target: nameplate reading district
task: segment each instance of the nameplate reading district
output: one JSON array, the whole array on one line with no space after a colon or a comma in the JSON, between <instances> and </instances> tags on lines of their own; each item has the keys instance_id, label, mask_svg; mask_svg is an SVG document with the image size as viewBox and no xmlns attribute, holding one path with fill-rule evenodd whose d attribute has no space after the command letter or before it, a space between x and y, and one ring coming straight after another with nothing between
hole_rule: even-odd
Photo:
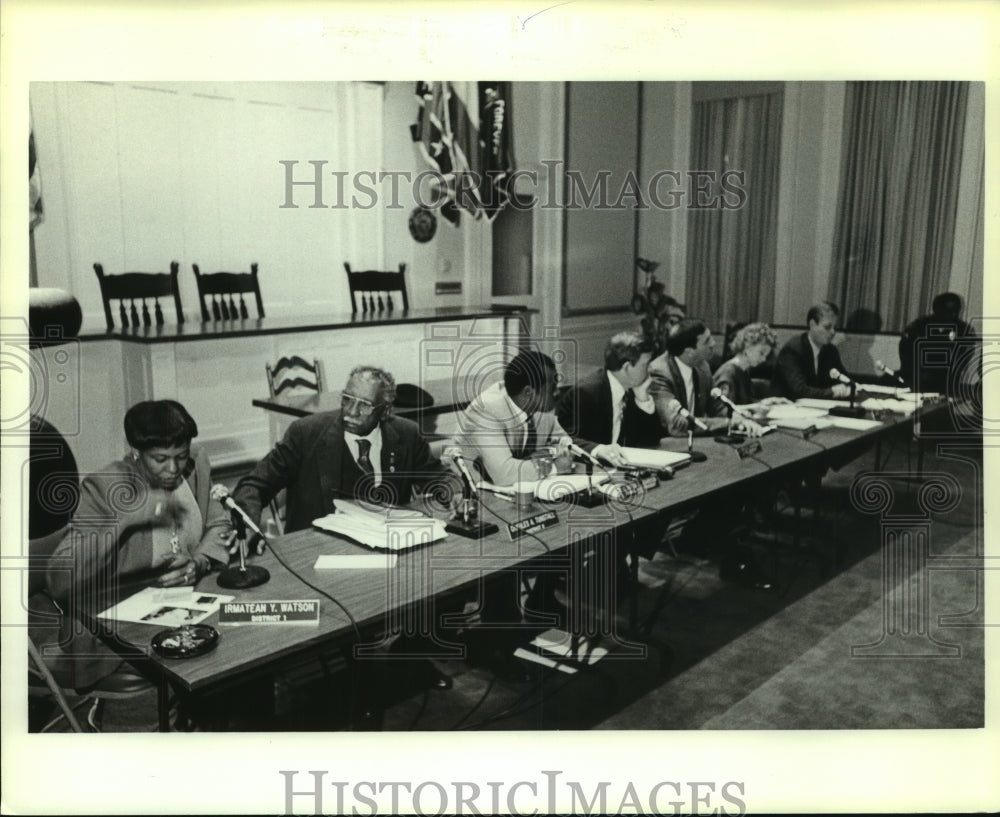
<instances>
[{"instance_id":1,"label":"nameplate reading district","mask_svg":"<svg viewBox=\"0 0 1000 817\"><path fill-rule=\"evenodd\" d=\"M554 510L550 510L537 514L533 515L512 523L507 523L507 528L510 539L513 540L525 535L533 533L556 524L558 520L557 514Z\"/></svg>"},{"instance_id":2,"label":"nameplate reading district","mask_svg":"<svg viewBox=\"0 0 1000 817\"><path fill-rule=\"evenodd\" d=\"M319 625L319 600L267 601L236 601L224 603L220 606L219 621L220 625L254 624L297 625Z\"/></svg>"}]
</instances>

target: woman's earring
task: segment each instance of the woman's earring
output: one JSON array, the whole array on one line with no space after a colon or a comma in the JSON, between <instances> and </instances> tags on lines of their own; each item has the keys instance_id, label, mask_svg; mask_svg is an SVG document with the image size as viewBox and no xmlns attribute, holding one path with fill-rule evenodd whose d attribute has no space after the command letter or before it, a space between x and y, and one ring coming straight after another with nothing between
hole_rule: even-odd
<instances>
[{"instance_id":1,"label":"woman's earring","mask_svg":"<svg viewBox=\"0 0 1000 817\"><path fill-rule=\"evenodd\" d=\"M137 462L139 458L139 452L136 450L132 450L130 454L131 459L135 462Z\"/></svg>"}]
</instances>

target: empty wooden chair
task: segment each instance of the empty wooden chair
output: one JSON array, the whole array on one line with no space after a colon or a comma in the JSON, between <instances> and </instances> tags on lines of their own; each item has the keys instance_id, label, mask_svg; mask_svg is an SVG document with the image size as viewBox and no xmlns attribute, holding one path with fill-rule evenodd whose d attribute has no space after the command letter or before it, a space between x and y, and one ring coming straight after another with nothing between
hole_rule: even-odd
<instances>
[{"instance_id":1,"label":"empty wooden chair","mask_svg":"<svg viewBox=\"0 0 1000 817\"><path fill-rule=\"evenodd\" d=\"M265 314L259 287L258 272L258 263L252 263L250 273L217 272L213 273L201 273L197 264L192 264L198 288L202 318L203 322L226 320L238 320L250 318L244 295L251 294L255 295L258 317L263 318ZM239 295L238 303L234 298Z\"/></svg>"},{"instance_id":2,"label":"empty wooden chair","mask_svg":"<svg viewBox=\"0 0 1000 817\"><path fill-rule=\"evenodd\" d=\"M165 321L160 298L173 297L177 324L184 323L177 280L179 269L179 262L171 262L169 273L126 272L114 275L106 275L101 263L94 263L94 269L99 281L108 331L114 330L111 301L117 300L121 328L155 325L163 325ZM149 307L151 301L153 306L152 316Z\"/></svg>"},{"instance_id":3,"label":"empty wooden chair","mask_svg":"<svg viewBox=\"0 0 1000 817\"><path fill-rule=\"evenodd\" d=\"M352 313L380 313L384 311L391 311L395 308L394 293L398 294L404 311L409 308L404 276L406 264L400 262L398 271L352 271L349 263L345 262L344 266L347 274L352 304ZM361 303L360 311L357 303L359 294Z\"/></svg>"},{"instance_id":4,"label":"empty wooden chair","mask_svg":"<svg viewBox=\"0 0 1000 817\"><path fill-rule=\"evenodd\" d=\"M296 355L281 357L274 365L266 364L266 371L270 396L274 397L286 391L310 391L321 392L324 388L322 374L319 361L315 359L311 363Z\"/></svg>"}]
</instances>

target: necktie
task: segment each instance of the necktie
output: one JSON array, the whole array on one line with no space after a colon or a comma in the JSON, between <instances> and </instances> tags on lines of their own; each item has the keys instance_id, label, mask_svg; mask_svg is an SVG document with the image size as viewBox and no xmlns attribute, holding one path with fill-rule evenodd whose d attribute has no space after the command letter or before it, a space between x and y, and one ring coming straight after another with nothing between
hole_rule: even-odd
<instances>
[{"instance_id":1,"label":"necktie","mask_svg":"<svg viewBox=\"0 0 1000 817\"><path fill-rule=\"evenodd\" d=\"M634 405L635 401L634 393L631 389L627 389L619 405L618 414L617 418L619 431L616 442L620 445L626 445L627 436L625 419L630 405Z\"/></svg>"},{"instance_id":2,"label":"necktie","mask_svg":"<svg viewBox=\"0 0 1000 817\"><path fill-rule=\"evenodd\" d=\"M371 442L368 440L360 439L357 441L358 447L358 463L364 473L373 474L373 467L370 458Z\"/></svg>"},{"instance_id":3,"label":"necktie","mask_svg":"<svg viewBox=\"0 0 1000 817\"><path fill-rule=\"evenodd\" d=\"M534 419L533 414L528 414L526 426L527 430L525 442L521 454L518 458L523 459L531 455L537 447L538 438L536 425Z\"/></svg>"}]
</instances>

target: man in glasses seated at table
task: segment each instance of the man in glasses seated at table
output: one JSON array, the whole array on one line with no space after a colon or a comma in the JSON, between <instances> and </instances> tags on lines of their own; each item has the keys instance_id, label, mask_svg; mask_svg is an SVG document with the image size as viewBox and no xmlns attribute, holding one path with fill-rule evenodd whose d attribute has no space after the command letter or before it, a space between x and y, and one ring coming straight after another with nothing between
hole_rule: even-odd
<instances>
[{"instance_id":1,"label":"man in glasses seated at table","mask_svg":"<svg viewBox=\"0 0 1000 817\"><path fill-rule=\"evenodd\" d=\"M262 508L282 489L287 489L285 533L309 528L313 520L334 512L334 500L360 500L382 505L405 505L411 501L416 483L441 475L442 466L419 433L417 423L391 414L397 388L392 374L380 368L364 365L353 368L342 393L341 410L314 414L294 421L269 454L236 486L233 497L258 524ZM429 661L394 672L394 680L418 675L427 685L440 689L450 689L452 680ZM432 655L434 647L422 639L406 636L394 641L391 651ZM447 610L443 604L434 603L439 613Z\"/></svg>"},{"instance_id":2,"label":"man in glasses seated at table","mask_svg":"<svg viewBox=\"0 0 1000 817\"><path fill-rule=\"evenodd\" d=\"M441 472L441 466L418 431L417 423L391 414L397 386L391 373L373 366L357 366L350 374L343 392L340 411L322 412L296 420L268 455L236 487L233 498L259 523L262 508L282 489L287 489L285 533L309 528L313 520L333 512L335 499L372 501L382 505L400 505L410 502L416 480L425 475L429 478Z\"/></svg>"}]
</instances>

